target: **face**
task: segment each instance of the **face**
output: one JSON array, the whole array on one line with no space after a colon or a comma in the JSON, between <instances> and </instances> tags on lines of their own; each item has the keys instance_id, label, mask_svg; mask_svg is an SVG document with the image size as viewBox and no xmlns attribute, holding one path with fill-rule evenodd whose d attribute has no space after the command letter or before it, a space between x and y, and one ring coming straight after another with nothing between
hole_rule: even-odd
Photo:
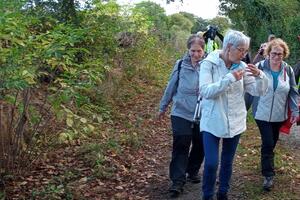
<instances>
[{"instance_id":1,"label":"face","mask_svg":"<svg viewBox=\"0 0 300 200\"><path fill-rule=\"evenodd\" d=\"M267 43L264 43L259 47L264 50L265 48L266 50L267 44Z\"/></svg>"},{"instance_id":2,"label":"face","mask_svg":"<svg viewBox=\"0 0 300 200\"><path fill-rule=\"evenodd\" d=\"M269 54L270 62L271 64L275 64L276 65L281 64L282 61L284 56L284 50L283 48L279 46L274 46L276 47L272 47L270 52Z\"/></svg>"},{"instance_id":3,"label":"face","mask_svg":"<svg viewBox=\"0 0 300 200\"><path fill-rule=\"evenodd\" d=\"M193 44L192 44L190 49L189 50L189 54L191 57L192 63L194 63L200 61L204 54L204 51L200 45L196 43L195 43Z\"/></svg>"},{"instance_id":4,"label":"face","mask_svg":"<svg viewBox=\"0 0 300 200\"><path fill-rule=\"evenodd\" d=\"M238 63L244 58L248 51L248 46L244 45L240 45L236 47L233 45L232 45L228 47L229 49L228 53L229 59L230 61L234 63Z\"/></svg>"}]
</instances>

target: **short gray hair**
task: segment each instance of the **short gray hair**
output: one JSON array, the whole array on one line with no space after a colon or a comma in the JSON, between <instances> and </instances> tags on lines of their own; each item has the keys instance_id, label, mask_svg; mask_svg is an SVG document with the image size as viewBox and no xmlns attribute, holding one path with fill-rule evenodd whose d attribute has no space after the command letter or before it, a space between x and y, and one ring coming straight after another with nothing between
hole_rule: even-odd
<instances>
[{"instance_id":1,"label":"short gray hair","mask_svg":"<svg viewBox=\"0 0 300 200\"><path fill-rule=\"evenodd\" d=\"M205 45L205 40L200 36L196 34L193 34L188 38L187 43L187 48L190 49L193 44L198 43L204 51Z\"/></svg>"},{"instance_id":2,"label":"short gray hair","mask_svg":"<svg viewBox=\"0 0 300 200\"><path fill-rule=\"evenodd\" d=\"M234 30L229 30L226 34L223 41L223 50L225 50L227 48L228 44L232 44L235 48L236 47L240 45L245 45L249 47L250 43L250 38L242 33L242 32Z\"/></svg>"}]
</instances>

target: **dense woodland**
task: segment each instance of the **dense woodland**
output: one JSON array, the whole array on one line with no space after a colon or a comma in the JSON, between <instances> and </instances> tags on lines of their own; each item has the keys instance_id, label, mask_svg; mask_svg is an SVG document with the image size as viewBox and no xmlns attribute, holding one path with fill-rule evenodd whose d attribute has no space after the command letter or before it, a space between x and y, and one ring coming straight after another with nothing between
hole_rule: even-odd
<instances>
[{"instance_id":1,"label":"dense woodland","mask_svg":"<svg viewBox=\"0 0 300 200\"><path fill-rule=\"evenodd\" d=\"M136 132L144 120L153 116L148 113L145 119L138 119L134 123L130 122L131 116L120 117L120 111L126 103L134 101L135 97L144 93L151 87L164 87L174 63L186 50L185 41L190 34L206 30L207 25L217 25L223 34L230 28L244 31L251 39L251 51L253 57L262 42L266 41L268 34L272 33L286 40L291 50L291 55L287 62L293 66L300 57L300 42L296 39L300 32L300 0L220 0L220 15L212 19L204 19L184 12L167 16L163 8L156 4L148 1L139 3L132 7L118 5L116 1L92 0L83 1L71 0L10 0L0 2L0 122L0 158L1 186L4 192L0 193L0 198L8 198L9 192L4 186L6 182L13 182L16 177L27 172L55 149L80 146L81 155L93 170L98 178L109 178L113 171L106 167L111 155L116 155L126 148L138 149L143 147L143 135ZM125 128L121 133L118 129L121 122ZM61 199L77 199L71 196ZM158 109L154 105L153 113Z\"/></svg>"}]
</instances>

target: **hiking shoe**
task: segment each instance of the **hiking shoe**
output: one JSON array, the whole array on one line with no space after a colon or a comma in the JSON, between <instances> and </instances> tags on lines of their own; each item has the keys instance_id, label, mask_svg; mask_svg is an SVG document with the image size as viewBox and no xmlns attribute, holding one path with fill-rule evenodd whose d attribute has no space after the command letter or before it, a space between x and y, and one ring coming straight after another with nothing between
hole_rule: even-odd
<instances>
[{"instance_id":1,"label":"hiking shoe","mask_svg":"<svg viewBox=\"0 0 300 200\"><path fill-rule=\"evenodd\" d=\"M178 198L181 192L173 190L170 190L170 198Z\"/></svg>"},{"instance_id":2,"label":"hiking shoe","mask_svg":"<svg viewBox=\"0 0 300 200\"><path fill-rule=\"evenodd\" d=\"M217 193L217 200L228 200L228 198L227 193Z\"/></svg>"},{"instance_id":3,"label":"hiking shoe","mask_svg":"<svg viewBox=\"0 0 300 200\"><path fill-rule=\"evenodd\" d=\"M196 184L201 182L201 177L199 175L196 175L192 176L187 176L187 181L192 183Z\"/></svg>"},{"instance_id":4,"label":"hiking shoe","mask_svg":"<svg viewBox=\"0 0 300 200\"><path fill-rule=\"evenodd\" d=\"M202 200L213 200L213 199L212 195L211 197L203 197Z\"/></svg>"},{"instance_id":5,"label":"hiking shoe","mask_svg":"<svg viewBox=\"0 0 300 200\"><path fill-rule=\"evenodd\" d=\"M273 185L273 181L274 177L272 176L268 176L270 177L264 177L263 188L265 191L270 191Z\"/></svg>"},{"instance_id":6,"label":"hiking shoe","mask_svg":"<svg viewBox=\"0 0 300 200\"><path fill-rule=\"evenodd\" d=\"M177 198L180 194L181 193L183 192L183 185L179 184L173 184L169 190L170 194L170 198Z\"/></svg>"}]
</instances>

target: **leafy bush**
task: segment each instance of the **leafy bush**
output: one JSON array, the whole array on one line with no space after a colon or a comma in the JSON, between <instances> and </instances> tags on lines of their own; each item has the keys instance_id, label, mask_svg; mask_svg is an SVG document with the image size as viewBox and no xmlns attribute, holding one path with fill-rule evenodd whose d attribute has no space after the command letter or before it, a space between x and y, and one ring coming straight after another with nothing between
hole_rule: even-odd
<instances>
[{"instance_id":1,"label":"leafy bush","mask_svg":"<svg viewBox=\"0 0 300 200\"><path fill-rule=\"evenodd\" d=\"M51 1L11 1L0 3L0 38L1 49L0 54L0 98L3 102L2 105L10 105L15 115L5 119L0 115L2 121L7 121L8 129L7 134L11 131L21 133L20 140L16 140L16 150L10 151L16 162L11 162L9 157L4 157L8 163L15 163L17 168L17 159L26 158L28 164L37 157L42 150L47 151L51 142L58 143L71 143L75 140L100 135L99 130L104 123L111 123L114 115L113 106L118 101L118 97L123 95L122 91L127 87L126 82L134 85L137 80L146 83L154 83L162 80L161 70L170 70L175 58L182 52L181 45L177 46L177 53L172 46L180 40L181 35L177 36L175 41L170 35L169 27L169 19L159 5L150 2L139 4L130 10L125 10L113 1L106 2L98 1L93 1L92 6L80 9L74 5ZM114 143L111 143L113 136L107 137L107 145L122 144L136 146L140 146L141 138L130 133ZM135 86L132 94L128 93L128 97L142 91ZM75 8L77 16L70 17ZM166 63L172 63L168 68L162 67ZM14 169L7 164L6 170ZM188 31L182 34L187 35Z\"/></svg>"}]
</instances>

